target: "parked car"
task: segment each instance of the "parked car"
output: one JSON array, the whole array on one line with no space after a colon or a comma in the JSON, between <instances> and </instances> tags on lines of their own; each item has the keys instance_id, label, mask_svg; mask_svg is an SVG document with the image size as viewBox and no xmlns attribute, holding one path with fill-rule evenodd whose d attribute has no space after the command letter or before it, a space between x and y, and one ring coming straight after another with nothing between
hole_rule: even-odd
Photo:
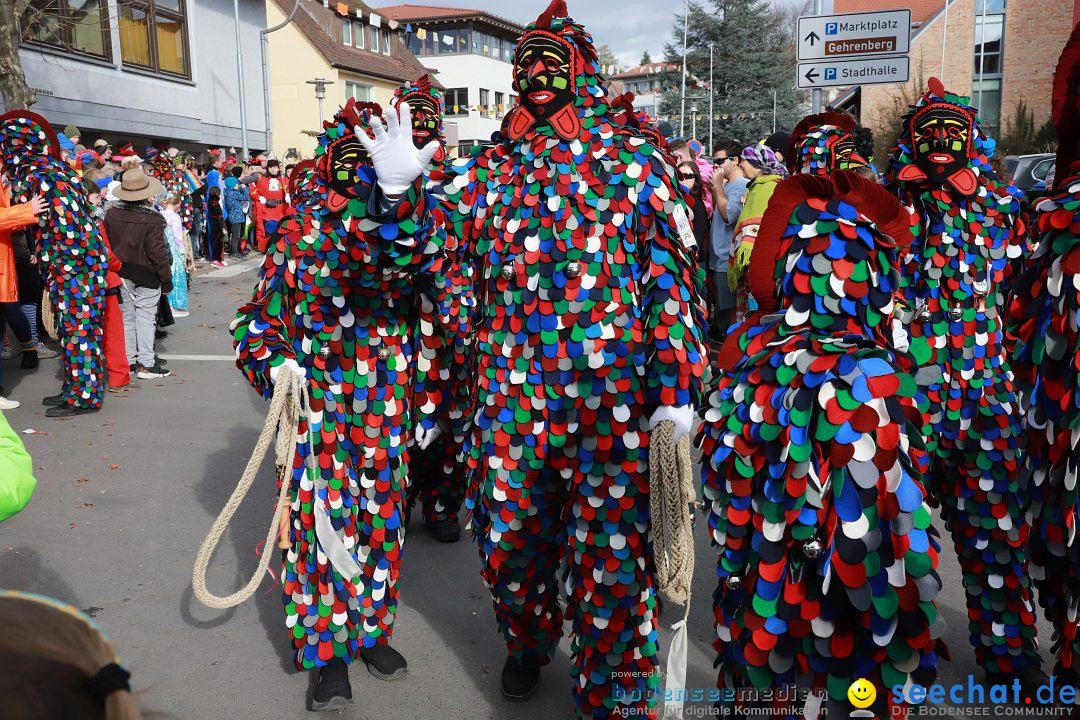
<instances>
[{"instance_id":1,"label":"parked car","mask_svg":"<svg viewBox=\"0 0 1080 720\"><path fill-rule=\"evenodd\" d=\"M1038 199L1046 194L1046 183L1047 177L1054 168L1056 155L1050 153L1035 154L1014 156L1006 156L1005 161L1005 168L1014 185L1023 191L1028 201L1032 204Z\"/></svg>"}]
</instances>

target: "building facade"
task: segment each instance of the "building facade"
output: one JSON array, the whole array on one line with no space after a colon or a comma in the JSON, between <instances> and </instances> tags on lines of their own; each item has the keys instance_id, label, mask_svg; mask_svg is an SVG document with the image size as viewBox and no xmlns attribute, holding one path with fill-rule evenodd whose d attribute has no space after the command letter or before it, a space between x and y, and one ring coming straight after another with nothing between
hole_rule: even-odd
<instances>
[{"instance_id":1,"label":"building facade","mask_svg":"<svg viewBox=\"0 0 1080 720\"><path fill-rule=\"evenodd\" d=\"M240 48L236 42L233 0L88 0L75 1L31 0L22 18L23 44L19 53L28 85L39 93L34 109L60 128L70 123L79 127L86 146L103 136L115 145L130 142L141 155L147 145L164 141L190 151L215 146L242 147L238 66L238 58L242 55L249 147L258 150L266 147L259 36L266 23L265 0L239 0Z\"/></svg>"},{"instance_id":2,"label":"building facade","mask_svg":"<svg viewBox=\"0 0 1080 720\"><path fill-rule=\"evenodd\" d=\"M678 90L681 77L681 66L677 63L654 63L646 65L638 66L615 74L610 78L612 91L615 95L630 91L635 96L634 105L636 110L643 111L656 120L669 118L660 118L658 114L661 96L666 92Z\"/></svg>"},{"instance_id":3,"label":"building facade","mask_svg":"<svg viewBox=\"0 0 1080 720\"><path fill-rule=\"evenodd\" d=\"M499 130L503 118L516 101L513 85L512 56L518 39L524 31L524 26L484 11L419 5L395 5L382 8L382 12L406 27L408 46L422 63L438 73L438 78L445 89L447 130L456 125L458 152L466 154L473 145L489 142L493 133Z\"/></svg>"},{"instance_id":4,"label":"building facade","mask_svg":"<svg viewBox=\"0 0 1080 720\"><path fill-rule=\"evenodd\" d=\"M1076 21L1080 20L1080 0L949 0L947 15L944 0L916 0L912 2L911 77L907 84L866 85L833 94L833 105L856 114L864 125L877 131L891 127L898 108L903 109L924 89L928 78L938 76L947 90L970 96L973 105L979 108L980 122L992 136L1000 136L1013 117L1021 99L1033 113L1037 128L1051 116L1050 96L1055 65ZM835 0L834 9L837 13L892 9L905 5L894 0Z\"/></svg>"},{"instance_id":5,"label":"building facade","mask_svg":"<svg viewBox=\"0 0 1080 720\"><path fill-rule=\"evenodd\" d=\"M433 74L407 48L403 25L357 0L322 2L318 0L301 0L290 24L269 35L271 88L272 144L275 156L287 161L313 157L322 120L329 119L348 98L374 102L388 108L395 89L406 80L414 80L426 73ZM268 22L273 26L285 21L295 4L294 0L266 0ZM319 78L328 81L321 120L315 86L309 82Z\"/></svg>"}]
</instances>

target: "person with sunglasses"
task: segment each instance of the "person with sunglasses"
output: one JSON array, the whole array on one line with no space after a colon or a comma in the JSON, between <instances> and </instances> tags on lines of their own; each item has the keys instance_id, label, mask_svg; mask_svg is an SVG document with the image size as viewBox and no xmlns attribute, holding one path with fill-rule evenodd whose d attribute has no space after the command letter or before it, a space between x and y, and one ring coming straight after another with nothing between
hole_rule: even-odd
<instances>
[{"instance_id":1,"label":"person with sunglasses","mask_svg":"<svg viewBox=\"0 0 1080 720\"><path fill-rule=\"evenodd\" d=\"M713 205L714 211L712 216L708 272L712 281L710 287L713 303L712 321L710 328L714 339L722 341L726 335L728 327L735 322L736 298L728 283L728 264L732 249L732 241L749 182L743 170L740 155L742 147L735 140L725 140L715 145L713 153L714 171L712 181Z\"/></svg>"},{"instance_id":2,"label":"person with sunglasses","mask_svg":"<svg viewBox=\"0 0 1080 720\"><path fill-rule=\"evenodd\" d=\"M709 226L709 216L705 206L703 183L696 163L692 161L682 161L677 167L677 175L679 182L693 199L692 228L697 244L696 250L699 263L704 263L708 252Z\"/></svg>"}]
</instances>

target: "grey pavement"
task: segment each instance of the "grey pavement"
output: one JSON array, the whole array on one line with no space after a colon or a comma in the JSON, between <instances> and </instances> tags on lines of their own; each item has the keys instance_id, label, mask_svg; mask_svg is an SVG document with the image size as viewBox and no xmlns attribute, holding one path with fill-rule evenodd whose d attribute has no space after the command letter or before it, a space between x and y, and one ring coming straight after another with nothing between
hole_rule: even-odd
<instances>
[{"instance_id":1,"label":"grey pavement","mask_svg":"<svg viewBox=\"0 0 1080 720\"><path fill-rule=\"evenodd\" d=\"M200 274L191 288L191 317L179 319L157 351L169 360L172 377L149 381L125 397L108 396L102 412L72 419L46 419L39 399L58 389L58 360L43 361L40 370L26 374L11 360L3 368L10 396L24 403L6 416L23 439L34 458L39 486L25 512L0 525L0 586L55 596L91 613L105 627L131 671L140 706L160 718L314 718L305 708L310 676L293 669L277 585L268 575L254 598L229 612L212 611L194 600L191 588L192 563L201 541L239 479L268 409L234 367L228 325L235 308L248 297L255 277L253 260L241 266ZM342 718L393 720L420 718L490 718L494 720L573 718L567 640L544 673L540 691L528 704L505 703L499 692L499 673L505 656L472 542L438 545L415 517L407 535L394 643L411 663L407 680L389 684L371 677L359 663L351 669L355 706L338 714ZM256 568L258 543L265 537L275 502L273 469L269 465L227 532L212 562L207 583L220 596L239 588ZM687 687L714 688L712 602L716 553L709 545L704 519L699 517ZM969 672L981 680L968 645L963 590L950 540L945 540L940 570L945 586L940 597L953 659L942 663L939 683L965 683ZM670 605L661 618L662 657L681 609ZM1043 655L1049 659L1049 630L1042 622Z\"/></svg>"}]
</instances>

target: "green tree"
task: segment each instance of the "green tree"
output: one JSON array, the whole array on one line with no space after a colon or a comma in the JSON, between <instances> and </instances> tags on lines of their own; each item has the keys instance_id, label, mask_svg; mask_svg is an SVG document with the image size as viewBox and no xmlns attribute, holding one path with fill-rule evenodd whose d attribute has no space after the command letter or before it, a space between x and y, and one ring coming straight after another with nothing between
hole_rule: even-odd
<instances>
[{"instance_id":1,"label":"green tree","mask_svg":"<svg viewBox=\"0 0 1080 720\"><path fill-rule=\"evenodd\" d=\"M1003 157L1007 155L1025 155L1051 151L1056 143L1052 122L1050 118L1041 126L1036 126L1034 112L1022 97L1017 102L1012 117L1004 122L1004 130L1000 139L1000 149L997 154Z\"/></svg>"},{"instance_id":2,"label":"green tree","mask_svg":"<svg viewBox=\"0 0 1080 720\"><path fill-rule=\"evenodd\" d=\"M790 30L783 20L783 14L764 0L704 0L690 3L687 39L687 97L698 99L697 135L708 147L721 138L734 138L743 143L755 142L773 131L773 100L775 91L776 129L790 131L799 118L801 97L795 82L795 51ZM684 16L680 12L675 18L672 40L665 48L666 60L680 64L680 68L666 84L669 89L660 100L660 116L668 118L679 133L682 100L680 90ZM713 135L709 137L709 97L711 91L714 106ZM690 102L688 98L685 134L691 134ZM709 74L710 44L713 49L713 78Z\"/></svg>"},{"instance_id":3,"label":"green tree","mask_svg":"<svg viewBox=\"0 0 1080 720\"><path fill-rule=\"evenodd\" d=\"M642 66L649 65L653 62L649 53L647 49L643 54L639 64Z\"/></svg>"},{"instance_id":4,"label":"green tree","mask_svg":"<svg viewBox=\"0 0 1080 720\"><path fill-rule=\"evenodd\" d=\"M621 70L618 59L614 52L606 43L597 47L597 55L602 68L615 68L614 72L618 72Z\"/></svg>"},{"instance_id":5,"label":"green tree","mask_svg":"<svg viewBox=\"0 0 1080 720\"><path fill-rule=\"evenodd\" d=\"M0 97L6 110L29 108L36 100L36 94L26 83L19 53L19 47L23 39L19 21L25 13L25 7L18 7L16 0L0 0Z\"/></svg>"}]
</instances>

